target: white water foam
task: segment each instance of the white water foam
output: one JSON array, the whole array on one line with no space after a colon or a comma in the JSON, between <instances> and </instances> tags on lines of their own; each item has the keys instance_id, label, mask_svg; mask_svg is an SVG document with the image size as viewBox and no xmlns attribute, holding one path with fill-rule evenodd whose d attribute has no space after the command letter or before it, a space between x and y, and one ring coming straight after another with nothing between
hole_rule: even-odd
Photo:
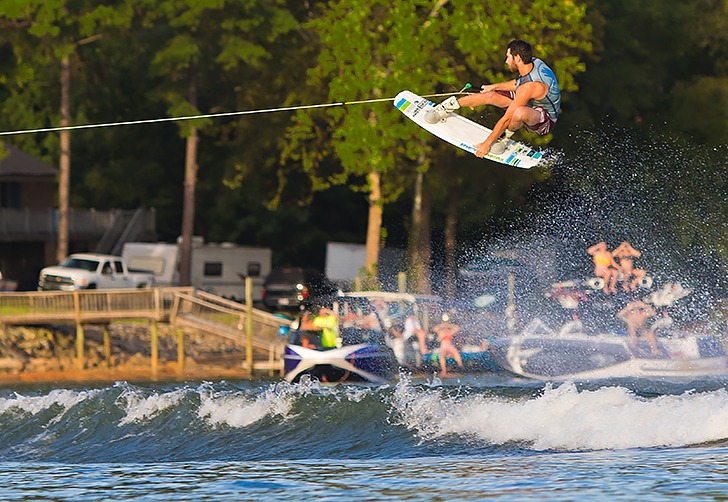
<instances>
[{"instance_id":1,"label":"white water foam","mask_svg":"<svg viewBox=\"0 0 728 502\"><path fill-rule=\"evenodd\" d=\"M313 394L332 397L338 400L346 400L352 402L359 402L372 393L374 389L351 386L327 386L304 376L299 383L290 384L283 382L273 385L260 394L253 396L247 395L242 392L215 392L208 388L200 388L200 395L201 402L198 412L199 417L207 420L213 426L224 424L233 427L245 427L270 416L279 416L284 419L289 419L295 417L291 412L297 399Z\"/></svg>"},{"instance_id":2,"label":"white water foam","mask_svg":"<svg viewBox=\"0 0 728 502\"><path fill-rule=\"evenodd\" d=\"M116 399L125 401L124 409L126 414L119 422L118 426L122 426L134 422L138 422L151 419L167 408L177 405L187 393L189 389L180 389L161 394L156 392L148 396L137 390L128 388Z\"/></svg>"},{"instance_id":3,"label":"white water foam","mask_svg":"<svg viewBox=\"0 0 728 502\"><path fill-rule=\"evenodd\" d=\"M15 410L19 410L28 414L35 415L54 406L60 406L61 412L52 419L50 423L57 422L72 407L96 395L99 392L94 390L86 391L79 391L62 389L52 391L45 395L37 396L26 396L16 393L12 397L0 398L0 414Z\"/></svg>"},{"instance_id":4,"label":"white water foam","mask_svg":"<svg viewBox=\"0 0 728 502\"><path fill-rule=\"evenodd\" d=\"M197 416L207 420L213 426L224 424L234 427L245 427L269 416L279 415L283 417L287 417L297 397L305 389L285 384L280 384L271 387L261 394L256 396L249 396L242 392L215 392L210 389L201 389L200 396L201 401Z\"/></svg>"},{"instance_id":5,"label":"white water foam","mask_svg":"<svg viewBox=\"0 0 728 502\"><path fill-rule=\"evenodd\" d=\"M469 395L443 398L439 389L415 389L407 380L398 383L393 399L393 403L404 424L426 440L453 434L477 438L491 444L514 442L525 443L537 450L565 449L578 450L626 449L648 447L676 447L728 439L728 393L724 390L695 394L689 392L678 396L666 395L651 399L644 399L621 387L606 387L593 391L578 391L574 383L566 383L556 388L548 387L536 399L508 400Z\"/></svg>"}]
</instances>

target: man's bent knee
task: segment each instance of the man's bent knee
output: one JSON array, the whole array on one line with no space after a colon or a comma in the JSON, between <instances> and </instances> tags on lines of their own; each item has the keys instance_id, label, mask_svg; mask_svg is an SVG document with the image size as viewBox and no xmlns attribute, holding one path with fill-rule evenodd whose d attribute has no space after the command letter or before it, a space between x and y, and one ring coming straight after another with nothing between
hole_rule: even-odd
<instances>
[{"instance_id":1,"label":"man's bent knee","mask_svg":"<svg viewBox=\"0 0 728 502\"><path fill-rule=\"evenodd\" d=\"M512 118L512 122L515 122L519 124L519 126L528 125L535 125L539 123L541 119L540 114L535 110L527 106L519 106L514 112Z\"/></svg>"}]
</instances>

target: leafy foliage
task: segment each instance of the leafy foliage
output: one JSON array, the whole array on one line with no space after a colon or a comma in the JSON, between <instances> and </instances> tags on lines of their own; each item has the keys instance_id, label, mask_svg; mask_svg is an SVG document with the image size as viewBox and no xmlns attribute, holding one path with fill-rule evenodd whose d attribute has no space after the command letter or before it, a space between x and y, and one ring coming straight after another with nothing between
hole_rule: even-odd
<instances>
[{"instance_id":1,"label":"leafy foliage","mask_svg":"<svg viewBox=\"0 0 728 502\"><path fill-rule=\"evenodd\" d=\"M59 58L72 53L72 122L78 124L206 113L383 99L379 102L186 123L202 128L196 231L209 239L273 246L281 263L307 264L320 253L320 242L333 237L361 242L365 232L367 173L374 168L382 175L383 202L392 214L384 219L393 242L405 242L394 235L407 231L414 173L424 170L433 201L435 231L442 227L449 193L459 191L459 236L464 244L510 230L521 206L536 215L540 209L528 205L529 189L601 194L600 181L621 179L612 186L626 206L656 192L671 205L652 228L670 235L686 249L699 243L725 257L726 238L720 220L726 195L723 179L728 110L728 3L724 0L529 0L480 2L473 0L287 0L126 0L112 3L95 0L0 0L0 129L5 131L58 125L59 117ZM527 172L486 163L455 151L404 120L387 100L406 87L421 94L455 93L467 82L479 84L512 78L503 65L505 46L512 37L534 41L536 53L555 69L563 90L563 111L550 143L575 160L573 170ZM179 234L185 133L172 123L73 132L72 204L76 207L156 207L160 238L171 241ZM57 134L7 136L10 143L52 164L58 161ZM640 160L605 147L643 143L660 148L675 144L675 166L650 154ZM626 129L634 143L612 143L593 132L615 122ZM192 64L200 71L198 106L188 104L188 74ZM475 113L473 118L491 126L501 112L487 109ZM585 160L581 152L585 143L599 152ZM695 160L679 156L681 151L700 151ZM614 232L631 232L628 217ZM536 143L536 137L519 132L519 139ZM691 180L700 180L700 189L691 191ZM708 210L715 218L699 218Z\"/></svg>"}]
</instances>

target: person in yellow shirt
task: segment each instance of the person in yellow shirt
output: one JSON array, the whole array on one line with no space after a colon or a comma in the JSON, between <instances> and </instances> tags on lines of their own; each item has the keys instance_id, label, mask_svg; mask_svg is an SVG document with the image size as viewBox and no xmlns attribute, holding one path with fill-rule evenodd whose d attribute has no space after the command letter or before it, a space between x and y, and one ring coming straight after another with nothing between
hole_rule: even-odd
<instances>
[{"instance_id":1,"label":"person in yellow shirt","mask_svg":"<svg viewBox=\"0 0 728 502\"><path fill-rule=\"evenodd\" d=\"M321 341L324 348L332 348L337 347L337 338L339 321L336 315L332 310L325 308L321 308L318 316L315 317L313 321L313 326L322 331Z\"/></svg>"},{"instance_id":2,"label":"person in yellow shirt","mask_svg":"<svg viewBox=\"0 0 728 502\"><path fill-rule=\"evenodd\" d=\"M594 275L604 280L603 293L617 293L615 285L618 277L618 265L614 260L612 254L608 250L605 242L600 242L587 250L588 254L592 255L595 267Z\"/></svg>"}]
</instances>

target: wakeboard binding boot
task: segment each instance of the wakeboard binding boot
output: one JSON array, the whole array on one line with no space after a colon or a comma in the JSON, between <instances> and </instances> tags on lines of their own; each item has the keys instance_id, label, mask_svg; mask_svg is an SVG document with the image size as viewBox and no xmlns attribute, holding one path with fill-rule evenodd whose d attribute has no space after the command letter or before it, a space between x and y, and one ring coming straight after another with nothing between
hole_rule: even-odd
<instances>
[{"instance_id":1,"label":"wakeboard binding boot","mask_svg":"<svg viewBox=\"0 0 728 502\"><path fill-rule=\"evenodd\" d=\"M430 124L434 124L445 121L450 112L460 108L459 102L455 96L451 96L432 109L427 111L424 116L424 121Z\"/></svg>"},{"instance_id":2,"label":"wakeboard binding boot","mask_svg":"<svg viewBox=\"0 0 728 502\"><path fill-rule=\"evenodd\" d=\"M507 145L507 141L512 137L515 132L510 130L506 129L503 135L491 145L489 152L495 155L499 155L505 152Z\"/></svg>"}]
</instances>

